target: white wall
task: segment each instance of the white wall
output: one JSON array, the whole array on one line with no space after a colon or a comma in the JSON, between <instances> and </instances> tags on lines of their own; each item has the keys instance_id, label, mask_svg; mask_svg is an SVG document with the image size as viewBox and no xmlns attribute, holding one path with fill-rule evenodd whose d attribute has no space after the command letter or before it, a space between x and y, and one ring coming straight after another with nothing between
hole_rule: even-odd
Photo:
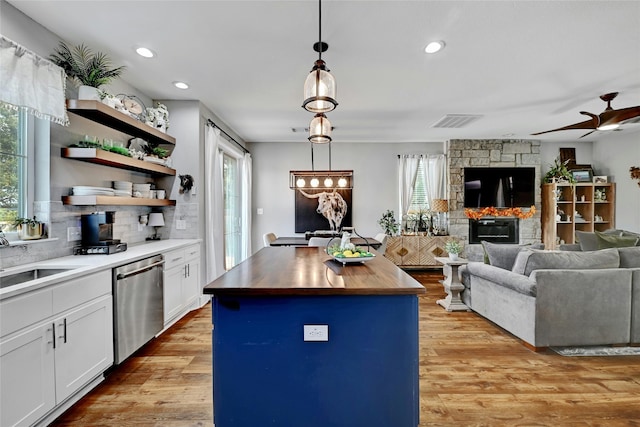
<instances>
[{"instance_id":1,"label":"white wall","mask_svg":"<svg viewBox=\"0 0 640 427\"><path fill-rule=\"evenodd\" d=\"M409 143L393 144L371 143L348 143L333 142L331 170L354 170L354 185L352 201L353 226L360 235L372 236L382 231L377 222L386 209L397 211L398 199L397 166L397 156L401 154L432 154L444 152L444 143ZM289 187L289 170L311 170L311 152L310 143L302 141L297 143L253 143L249 146L253 159L253 217L252 244L254 252L263 247L262 238L263 233L273 232L278 236L295 236L294 193ZM329 170L328 146L319 145L314 148L315 170ZM263 215L256 215L259 208L263 209Z\"/></svg>"},{"instance_id":2,"label":"white wall","mask_svg":"<svg viewBox=\"0 0 640 427\"><path fill-rule=\"evenodd\" d=\"M576 164L582 164L593 165L593 160L592 151L593 143L589 141L559 142L555 142L541 141L541 173L543 177L553 164L555 159L559 157L559 152L560 148L575 148L576 156Z\"/></svg>"},{"instance_id":3,"label":"white wall","mask_svg":"<svg viewBox=\"0 0 640 427\"><path fill-rule=\"evenodd\" d=\"M608 132L606 138L594 143L593 156L595 169L599 175L609 175L609 180L616 183L616 228L637 232L640 232L640 188L637 180L631 179L629 170L631 166L640 167L640 132L630 133L624 131L620 132Z\"/></svg>"}]
</instances>

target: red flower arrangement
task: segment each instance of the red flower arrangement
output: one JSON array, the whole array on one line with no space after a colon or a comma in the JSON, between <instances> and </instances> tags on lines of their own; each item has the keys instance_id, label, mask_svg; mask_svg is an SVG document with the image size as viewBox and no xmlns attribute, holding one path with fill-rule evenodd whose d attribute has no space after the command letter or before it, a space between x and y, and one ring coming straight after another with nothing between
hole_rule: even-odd
<instances>
[{"instance_id":1,"label":"red flower arrangement","mask_svg":"<svg viewBox=\"0 0 640 427\"><path fill-rule=\"evenodd\" d=\"M536 208L532 205L528 212L524 212L520 207L513 208L509 208L499 209L495 207L486 207L479 210L471 209L468 208L464 210L466 216L471 219L477 220L481 218L486 216L503 217L516 217L520 219L527 219L532 217L536 212Z\"/></svg>"}]
</instances>

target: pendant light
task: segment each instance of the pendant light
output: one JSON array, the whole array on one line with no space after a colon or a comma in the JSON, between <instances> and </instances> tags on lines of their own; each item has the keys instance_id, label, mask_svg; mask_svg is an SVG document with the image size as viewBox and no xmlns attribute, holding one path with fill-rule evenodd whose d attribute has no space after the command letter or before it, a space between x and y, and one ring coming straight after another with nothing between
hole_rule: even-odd
<instances>
[{"instance_id":1,"label":"pendant light","mask_svg":"<svg viewBox=\"0 0 640 427\"><path fill-rule=\"evenodd\" d=\"M335 79L330 73L321 57L322 53L328 50L328 44L323 42L321 36L321 0L319 0L319 41L313 45L314 51L318 52L319 56L310 73L307 77L304 84L304 101L302 107L311 112L316 113L324 113L334 110L338 104L336 100L336 86Z\"/></svg>"},{"instance_id":2,"label":"pendant light","mask_svg":"<svg viewBox=\"0 0 640 427\"><path fill-rule=\"evenodd\" d=\"M315 115L310 124L309 129L309 135L308 140L313 143L322 144L331 142L331 133L332 129L331 124L327 117L324 114L320 113Z\"/></svg>"}]
</instances>

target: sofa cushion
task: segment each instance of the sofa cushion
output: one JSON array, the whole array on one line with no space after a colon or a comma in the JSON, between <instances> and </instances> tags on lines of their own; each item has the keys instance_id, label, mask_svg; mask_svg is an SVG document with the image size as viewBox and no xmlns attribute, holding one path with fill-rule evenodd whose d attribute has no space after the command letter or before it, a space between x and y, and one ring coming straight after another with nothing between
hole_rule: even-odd
<instances>
[{"instance_id":1,"label":"sofa cushion","mask_svg":"<svg viewBox=\"0 0 640 427\"><path fill-rule=\"evenodd\" d=\"M513 272L529 276L532 271L542 269L578 269L582 270L587 269L618 268L620 264L620 257L617 249L611 248L595 251L584 252L566 251L544 251L529 249L523 249L517 256L512 269Z\"/></svg>"},{"instance_id":2,"label":"sofa cushion","mask_svg":"<svg viewBox=\"0 0 640 427\"><path fill-rule=\"evenodd\" d=\"M485 262L491 265L502 269L511 270L515 261L516 257L521 250L526 248L537 249L544 249L544 245L540 243L532 245L531 244L525 245L503 244L487 242L488 241L481 241L485 255Z\"/></svg>"},{"instance_id":3,"label":"sofa cushion","mask_svg":"<svg viewBox=\"0 0 640 427\"><path fill-rule=\"evenodd\" d=\"M599 250L600 249L609 248L613 248L632 247L637 245L639 238L633 235L621 236L610 235L596 231L595 230L595 234Z\"/></svg>"},{"instance_id":4,"label":"sofa cushion","mask_svg":"<svg viewBox=\"0 0 640 427\"><path fill-rule=\"evenodd\" d=\"M624 247L618 249L620 260L620 268L640 268L640 245L635 247Z\"/></svg>"}]
</instances>

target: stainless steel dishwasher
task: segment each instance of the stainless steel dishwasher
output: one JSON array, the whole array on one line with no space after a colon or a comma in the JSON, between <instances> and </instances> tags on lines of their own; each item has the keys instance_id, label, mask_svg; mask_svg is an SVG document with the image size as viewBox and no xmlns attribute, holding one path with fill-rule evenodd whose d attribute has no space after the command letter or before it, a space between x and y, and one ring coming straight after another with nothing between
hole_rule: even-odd
<instances>
[{"instance_id":1,"label":"stainless steel dishwasher","mask_svg":"<svg viewBox=\"0 0 640 427\"><path fill-rule=\"evenodd\" d=\"M163 269L164 259L162 255L151 257L113 269L114 284L113 288L114 296L114 339L115 363L119 364L160 332L164 326L163 303Z\"/></svg>"}]
</instances>

